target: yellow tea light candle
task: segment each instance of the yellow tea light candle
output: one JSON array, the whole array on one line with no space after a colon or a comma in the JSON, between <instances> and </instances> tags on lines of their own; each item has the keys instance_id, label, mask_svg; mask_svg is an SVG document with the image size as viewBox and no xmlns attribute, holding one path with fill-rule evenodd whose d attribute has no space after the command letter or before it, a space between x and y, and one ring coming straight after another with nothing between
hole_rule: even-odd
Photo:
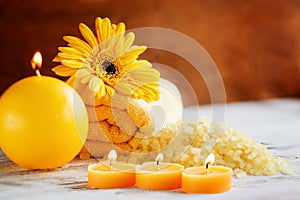
<instances>
[{"instance_id":1,"label":"yellow tea light candle","mask_svg":"<svg viewBox=\"0 0 300 200\"><path fill-rule=\"evenodd\" d=\"M38 76L33 76L22 79L11 86L4 92L0 99L0 141L3 152L15 163L23 167L31 169L45 169L59 167L70 161L79 153L85 142L88 130L88 118L85 106L80 96L74 89L64 82L53 77L41 76L38 68L41 68L42 59L41 55L38 51L34 56L31 62L32 67Z\"/></svg>"},{"instance_id":2,"label":"yellow tea light candle","mask_svg":"<svg viewBox=\"0 0 300 200\"><path fill-rule=\"evenodd\" d=\"M116 151L115 150L111 150L108 155L108 159L107 161L103 161L96 164L92 164L88 166L88 185L93 188L105 189L114 188L121 188L133 186L135 185L135 165L116 161L117 155Z\"/></svg>"},{"instance_id":3,"label":"yellow tea light candle","mask_svg":"<svg viewBox=\"0 0 300 200\"><path fill-rule=\"evenodd\" d=\"M204 166L186 168L182 173L182 190L187 193L196 193L209 194L226 192L232 188L232 171L230 168L221 166L210 166L214 161L214 155L210 154L207 158Z\"/></svg>"},{"instance_id":4,"label":"yellow tea light candle","mask_svg":"<svg viewBox=\"0 0 300 200\"><path fill-rule=\"evenodd\" d=\"M158 154L158 155L155 162L148 162L143 164L136 167L136 186L140 188L152 190L167 190L176 189L181 187L181 174L184 168L185 167L181 165L176 163L162 163L163 158L163 154Z\"/></svg>"}]
</instances>

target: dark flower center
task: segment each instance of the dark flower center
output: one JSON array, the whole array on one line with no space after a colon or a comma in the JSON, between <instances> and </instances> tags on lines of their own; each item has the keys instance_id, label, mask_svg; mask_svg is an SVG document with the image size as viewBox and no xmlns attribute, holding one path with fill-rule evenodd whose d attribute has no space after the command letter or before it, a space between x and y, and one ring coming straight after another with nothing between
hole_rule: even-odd
<instances>
[{"instance_id":1,"label":"dark flower center","mask_svg":"<svg viewBox=\"0 0 300 200\"><path fill-rule=\"evenodd\" d=\"M117 70L116 66L111 62L106 60L101 64L103 70L107 72L107 73L112 75L116 74Z\"/></svg>"}]
</instances>

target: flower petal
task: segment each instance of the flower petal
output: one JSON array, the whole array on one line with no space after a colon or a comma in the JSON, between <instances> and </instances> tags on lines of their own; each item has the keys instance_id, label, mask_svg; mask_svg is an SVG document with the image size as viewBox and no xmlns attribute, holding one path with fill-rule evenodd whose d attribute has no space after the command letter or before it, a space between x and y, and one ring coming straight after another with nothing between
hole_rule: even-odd
<instances>
[{"instance_id":1,"label":"flower petal","mask_svg":"<svg viewBox=\"0 0 300 200\"><path fill-rule=\"evenodd\" d=\"M117 26L116 24L111 24L111 27L112 31L116 31L115 30Z\"/></svg>"},{"instance_id":2,"label":"flower petal","mask_svg":"<svg viewBox=\"0 0 300 200\"><path fill-rule=\"evenodd\" d=\"M122 33L118 34L117 34L112 37L107 41L109 44L109 46L116 55L118 55L122 54L124 50L123 46L124 42L124 34Z\"/></svg>"},{"instance_id":3,"label":"flower petal","mask_svg":"<svg viewBox=\"0 0 300 200\"><path fill-rule=\"evenodd\" d=\"M60 62L65 59L75 60L79 60L83 61L86 59L77 55L67 53L61 52L59 54L58 52L58 57L62 58L62 60Z\"/></svg>"},{"instance_id":4,"label":"flower petal","mask_svg":"<svg viewBox=\"0 0 300 200\"><path fill-rule=\"evenodd\" d=\"M155 82L159 81L160 75L159 71L151 67L145 65L143 66L139 66L127 72L123 77L123 78L128 80L131 82L138 82L141 84Z\"/></svg>"},{"instance_id":5,"label":"flower petal","mask_svg":"<svg viewBox=\"0 0 300 200\"><path fill-rule=\"evenodd\" d=\"M122 22L120 22L116 27L113 32L115 33L113 34L117 34L124 33L126 29L126 28L125 24Z\"/></svg>"},{"instance_id":6,"label":"flower petal","mask_svg":"<svg viewBox=\"0 0 300 200\"><path fill-rule=\"evenodd\" d=\"M78 69L74 68L67 67L63 65L59 65L53 68L52 69L53 72L56 72L54 73L60 76L71 76L76 73Z\"/></svg>"},{"instance_id":7,"label":"flower petal","mask_svg":"<svg viewBox=\"0 0 300 200\"><path fill-rule=\"evenodd\" d=\"M100 33L102 43L100 44L103 45L105 47L107 46L107 42L105 42L109 39L111 32L111 23L109 19L108 18L104 18L101 24L100 28L101 34Z\"/></svg>"},{"instance_id":8,"label":"flower petal","mask_svg":"<svg viewBox=\"0 0 300 200\"><path fill-rule=\"evenodd\" d=\"M106 88L106 92L110 95L108 96L113 96L114 93L114 89L111 87L109 86L104 87Z\"/></svg>"},{"instance_id":9,"label":"flower petal","mask_svg":"<svg viewBox=\"0 0 300 200\"><path fill-rule=\"evenodd\" d=\"M79 29L82 35L91 47L94 48L99 45L98 44L98 43L96 38L94 34L84 23L80 23L79 25Z\"/></svg>"},{"instance_id":10,"label":"flower petal","mask_svg":"<svg viewBox=\"0 0 300 200\"><path fill-rule=\"evenodd\" d=\"M69 67L74 68L81 68L83 63L82 61L76 60L69 60L65 59L61 61L62 64Z\"/></svg>"},{"instance_id":11,"label":"flower petal","mask_svg":"<svg viewBox=\"0 0 300 200\"><path fill-rule=\"evenodd\" d=\"M133 92L132 86L129 84L128 84L124 81L120 81L115 88L115 90L119 93L123 94L127 96L130 96Z\"/></svg>"},{"instance_id":12,"label":"flower petal","mask_svg":"<svg viewBox=\"0 0 300 200\"><path fill-rule=\"evenodd\" d=\"M95 21L95 26L98 42L98 44L101 44L102 43L101 36L101 25L103 21L102 18L98 17L97 17Z\"/></svg>"},{"instance_id":13,"label":"flower petal","mask_svg":"<svg viewBox=\"0 0 300 200\"><path fill-rule=\"evenodd\" d=\"M68 84L72 87L76 86L75 85L76 76L75 78L75 76L71 76L66 82Z\"/></svg>"},{"instance_id":14,"label":"flower petal","mask_svg":"<svg viewBox=\"0 0 300 200\"><path fill-rule=\"evenodd\" d=\"M80 78L80 79L89 75L92 75L92 71L91 73L87 68L82 68L84 69L79 69L77 73L77 77Z\"/></svg>"},{"instance_id":15,"label":"flower petal","mask_svg":"<svg viewBox=\"0 0 300 200\"><path fill-rule=\"evenodd\" d=\"M159 91L157 89L151 88L147 88L147 86L140 89L142 89L144 93L144 95L142 96L142 100L143 99L148 102L150 102L155 101L159 99Z\"/></svg>"},{"instance_id":16,"label":"flower petal","mask_svg":"<svg viewBox=\"0 0 300 200\"><path fill-rule=\"evenodd\" d=\"M60 62L64 59L62 58L57 55L56 55L54 59L51 61L56 62Z\"/></svg>"},{"instance_id":17,"label":"flower petal","mask_svg":"<svg viewBox=\"0 0 300 200\"><path fill-rule=\"evenodd\" d=\"M91 46L82 40L76 37L72 36L64 36L63 39L67 42L68 42L70 47L74 48L79 51L85 54L86 55L88 55L92 50Z\"/></svg>"},{"instance_id":18,"label":"flower petal","mask_svg":"<svg viewBox=\"0 0 300 200\"><path fill-rule=\"evenodd\" d=\"M95 92L99 90L101 85L100 84L100 79L98 77L94 76L89 82L89 89L93 92Z\"/></svg>"},{"instance_id":19,"label":"flower petal","mask_svg":"<svg viewBox=\"0 0 300 200\"><path fill-rule=\"evenodd\" d=\"M133 43L135 38L135 34L133 32L129 32L128 35L127 33L124 39L123 49L125 50L129 48Z\"/></svg>"},{"instance_id":20,"label":"flower petal","mask_svg":"<svg viewBox=\"0 0 300 200\"><path fill-rule=\"evenodd\" d=\"M90 80L94 77L96 77L94 75L90 74L86 76L81 79L80 83L84 84L89 83Z\"/></svg>"},{"instance_id":21,"label":"flower petal","mask_svg":"<svg viewBox=\"0 0 300 200\"><path fill-rule=\"evenodd\" d=\"M147 65L151 66L151 62L150 64L147 60L139 60L135 61L123 67L126 68L124 69L131 70L138 67L142 66Z\"/></svg>"},{"instance_id":22,"label":"flower petal","mask_svg":"<svg viewBox=\"0 0 300 200\"><path fill-rule=\"evenodd\" d=\"M122 64L123 65L127 65L131 63L138 58L140 54L144 52L147 48L146 46L137 46L130 48L130 49L118 58L118 60L121 60Z\"/></svg>"},{"instance_id":23,"label":"flower petal","mask_svg":"<svg viewBox=\"0 0 300 200\"><path fill-rule=\"evenodd\" d=\"M135 80L142 81L145 83L154 82L159 81L160 75L160 74L157 70L153 69L153 70L146 71L145 73L140 73L137 71L133 73L130 73L129 76L133 77Z\"/></svg>"},{"instance_id":24,"label":"flower petal","mask_svg":"<svg viewBox=\"0 0 300 200\"><path fill-rule=\"evenodd\" d=\"M85 54L81 52L74 48L68 47L59 47L58 50L65 53L76 55L80 57L85 57L89 55L90 54Z\"/></svg>"},{"instance_id":25,"label":"flower petal","mask_svg":"<svg viewBox=\"0 0 300 200\"><path fill-rule=\"evenodd\" d=\"M104 97L106 94L106 86L101 78L100 80L99 78L100 82L100 88L97 90L96 97L100 99Z\"/></svg>"}]
</instances>

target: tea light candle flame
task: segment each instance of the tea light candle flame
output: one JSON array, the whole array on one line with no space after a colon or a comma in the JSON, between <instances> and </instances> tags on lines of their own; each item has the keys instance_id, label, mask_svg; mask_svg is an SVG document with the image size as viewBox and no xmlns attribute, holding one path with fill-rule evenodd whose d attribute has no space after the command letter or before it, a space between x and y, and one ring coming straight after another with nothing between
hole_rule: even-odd
<instances>
[{"instance_id":1,"label":"tea light candle flame","mask_svg":"<svg viewBox=\"0 0 300 200\"><path fill-rule=\"evenodd\" d=\"M157 165L157 167L160 167L160 164L163 160L163 154L161 153L159 154L158 154L155 160L155 161Z\"/></svg>"},{"instance_id":2,"label":"tea light candle flame","mask_svg":"<svg viewBox=\"0 0 300 200\"><path fill-rule=\"evenodd\" d=\"M215 155L212 153L210 153L207 157L205 161L205 166L207 173L208 171L208 169L209 165L213 165L213 164L215 160Z\"/></svg>"},{"instance_id":3,"label":"tea light candle flame","mask_svg":"<svg viewBox=\"0 0 300 200\"><path fill-rule=\"evenodd\" d=\"M35 72L37 76L41 76L39 69L41 68L42 64L42 56L40 52L38 50L34 55L31 61L31 66L32 68Z\"/></svg>"},{"instance_id":4,"label":"tea light candle flame","mask_svg":"<svg viewBox=\"0 0 300 200\"><path fill-rule=\"evenodd\" d=\"M112 162L116 160L117 158L117 152L115 150L111 150L108 154L108 159L110 163L110 167L112 167Z\"/></svg>"}]
</instances>

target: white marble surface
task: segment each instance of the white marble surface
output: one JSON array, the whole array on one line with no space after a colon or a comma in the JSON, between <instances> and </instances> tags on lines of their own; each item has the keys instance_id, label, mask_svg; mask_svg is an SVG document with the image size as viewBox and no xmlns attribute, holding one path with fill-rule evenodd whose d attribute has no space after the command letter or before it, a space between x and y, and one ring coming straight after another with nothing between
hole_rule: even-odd
<instances>
[{"instance_id":1,"label":"white marble surface","mask_svg":"<svg viewBox=\"0 0 300 200\"><path fill-rule=\"evenodd\" d=\"M4 175L0 175L0 199L70 199L74 200L79 199L168 199L221 199L219 200L228 199L232 200L245 199L277 199L300 200L300 176L285 175L265 176L249 176L243 179L233 179L233 189L225 193L212 195L190 194L183 194L181 190L167 191L148 191L135 188L104 190L92 190L83 188L79 189L69 188L61 185L56 179L38 178L34 179L16 174ZM226 111L224 117L229 127L233 127L254 138L258 143L265 143L272 153L283 157L294 163L299 174L300 171L300 99L276 99L272 100L234 103L225 105ZM199 109L196 107L189 107L184 109L184 119L195 119L198 115L213 116L211 106L200 106ZM73 172L85 182L87 178L84 169ZM224 105L217 105L216 107L224 107ZM62 173L72 173L66 170ZM199 110L199 113L195 112Z\"/></svg>"}]
</instances>

